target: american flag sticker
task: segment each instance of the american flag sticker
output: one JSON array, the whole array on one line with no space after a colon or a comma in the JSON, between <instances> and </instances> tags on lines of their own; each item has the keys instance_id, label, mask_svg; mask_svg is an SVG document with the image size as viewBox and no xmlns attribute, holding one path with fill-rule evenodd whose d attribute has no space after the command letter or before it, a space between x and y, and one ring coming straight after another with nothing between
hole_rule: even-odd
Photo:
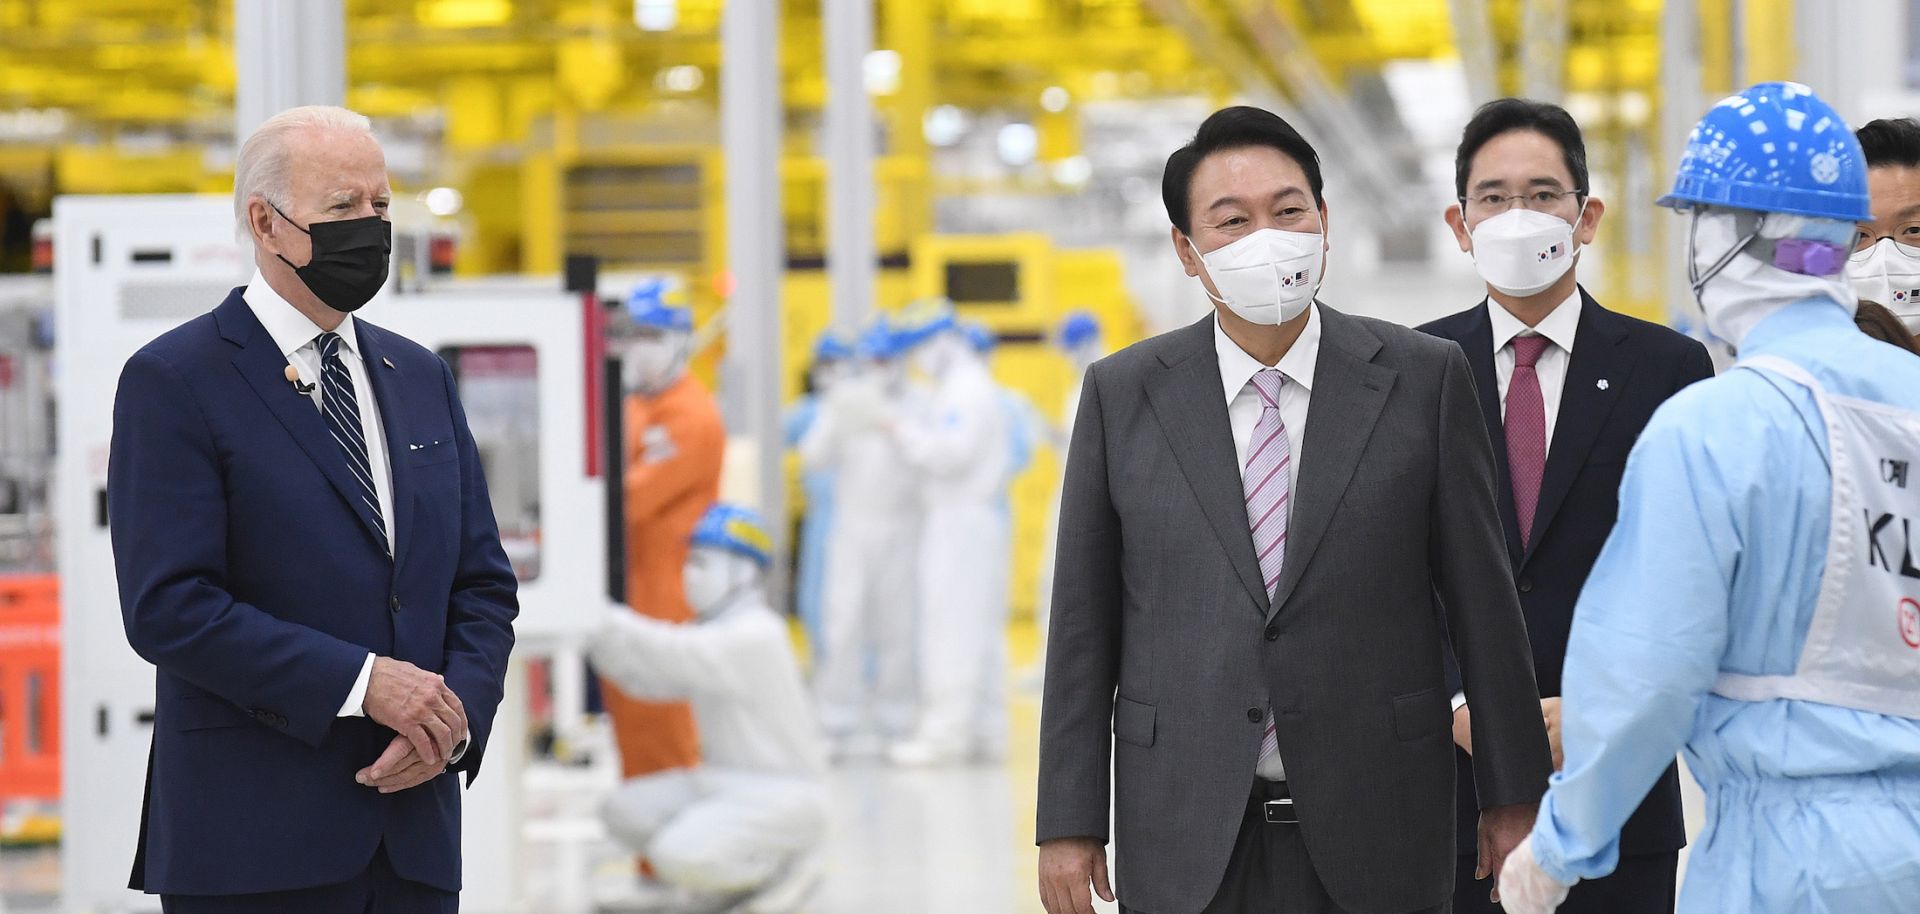
<instances>
[{"instance_id":1,"label":"american flag sticker","mask_svg":"<svg viewBox=\"0 0 1920 914\"><path fill-rule=\"evenodd\" d=\"M1300 270L1293 274L1282 278L1282 286L1288 288L1306 284L1308 280L1309 271L1305 270Z\"/></svg>"},{"instance_id":2,"label":"american flag sticker","mask_svg":"<svg viewBox=\"0 0 1920 914\"><path fill-rule=\"evenodd\" d=\"M1548 247L1537 254L1537 262L1547 262L1562 256L1566 253L1567 247L1564 243L1557 243Z\"/></svg>"}]
</instances>

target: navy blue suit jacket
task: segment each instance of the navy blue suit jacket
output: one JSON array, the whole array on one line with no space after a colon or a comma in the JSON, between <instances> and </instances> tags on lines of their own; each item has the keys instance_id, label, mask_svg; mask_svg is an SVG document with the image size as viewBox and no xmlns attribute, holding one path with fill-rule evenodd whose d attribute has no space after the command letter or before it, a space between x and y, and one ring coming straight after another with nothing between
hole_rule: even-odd
<instances>
[{"instance_id":1,"label":"navy blue suit jacket","mask_svg":"<svg viewBox=\"0 0 1920 914\"><path fill-rule=\"evenodd\" d=\"M451 891L460 885L460 802L453 773L386 797L355 782L355 772L377 759L395 734L368 719L336 717L370 651L441 673L466 708L471 743L457 768L472 778L480 766L502 690L517 608L515 578L499 541L476 448L445 362L418 345L360 320L356 336L383 421L392 470L395 554L388 558L347 464L313 402L285 379L286 359L236 289L217 308L149 342L123 368L115 404L108 486L111 535L126 632L132 648L156 667L157 701L140 839L130 887L162 894L219 895L289 890L347 881L364 871L382 840L399 876Z\"/></svg>"},{"instance_id":2,"label":"navy blue suit jacket","mask_svg":"<svg viewBox=\"0 0 1920 914\"><path fill-rule=\"evenodd\" d=\"M1574 609L1583 586L1617 518L1619 488L1629 452L1654 411L1680 388L1713 375L1712 362L1701 344L1671 329L1605 310L1582 290L1583 304L1541 485L1531 544L1523 550L1516 519L1487 302L1419 328L1460 344L1468 359L1496 457L1501 517L1533 654L1535 675L1542 697L1558 697ZM1686 844L1677 769L1670 766L1622 831L1622 853L1641 854L1676 850ZM1478 811L1470 756L1457 749L1458 852L1476 853ZM1458 691L1458 675L1450 655L1446 661L1450 688Z\"/></svg>"}]
</instances>

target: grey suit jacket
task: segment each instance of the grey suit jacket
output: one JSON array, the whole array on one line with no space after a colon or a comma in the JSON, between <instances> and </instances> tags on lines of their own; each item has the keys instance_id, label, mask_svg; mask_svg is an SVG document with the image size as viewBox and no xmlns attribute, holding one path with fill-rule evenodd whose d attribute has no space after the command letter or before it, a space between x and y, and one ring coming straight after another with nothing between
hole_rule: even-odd
<instances>
[{"instance_id":1,"label":"grey suit jacket","mask_svg":"<svg viewBox=\"0 0 1920 914\"><path fill-rule=\"evenodd\" d=\"M1453 750L1441 647L1449 629L1472 706L1478 795L1486 806L1536 802L1552 772L1527 641L1496 509L1494 460L1466 359L1456 345L1400 326L1345 315L1321 305L1322 334L1281 581L1269 602L1254 553L1209 318L1118 352L1089 369L1072 439L1063 492L1043 708L1037 818L1038 841L1081 835L1106 839L1113 798L1118 891L1126 907L1151 914L1191 914L1204 908L1221 882L1249 796L1269 701L1305 844L1330 897L1354 913L1404 911L1440 904L1450 897L1453 868Z\"/></svg>"}]
</instances>

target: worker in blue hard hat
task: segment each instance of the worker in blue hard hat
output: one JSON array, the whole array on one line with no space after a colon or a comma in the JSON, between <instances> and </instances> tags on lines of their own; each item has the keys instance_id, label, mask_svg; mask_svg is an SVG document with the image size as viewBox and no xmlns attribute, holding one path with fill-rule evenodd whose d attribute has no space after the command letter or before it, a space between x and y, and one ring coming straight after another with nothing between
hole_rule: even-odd
<instances>
[{"instance_id":1,"label":"worker in blue hard hat","mask_svg":"<svg viewBox=\"0 0 1920 914\"><path fill-rule=\"evenodd\" d=\"M1035 621L1041 642L1034 666L1022 676L1022 686L1037 691L1044 675L1046 643L1053 599L1053 571L1059 521L1060 493L1064 479L1065 457L1082 393L1082 380L1090 365L1107 354L1101 324L1091 311L1075 310L1064 318L1054 336L1055 344L1068 361L1072 382L1062 403L1060 421L1053 431L1052 444L1056 454L1060 455L1055 476L1051 483L1052 498L1042 549L1035 598Z\"/></svg>"},{"instance_id":2,"label":"worker in blue hard hat","mask_svg":"<svg viewBox=\"0 0 1920 914\"><path fill-rule=\"evenodd\" d=\"M835 476L830 467L804 465L801 474L805 505L797 553L794 599L796 612L816 653L823 633L821 626L821 598L834 504ZM818 419L821 403L850 371L855 348L849 339L830 329L817 339L808 376L808 388L788 411L784 424L784 440L787 447L796 449Z\"/></svg>"},{"instance_id":3,"label":"worker in blue hard hat","mask_svg":"<svg viewBox=\"0 0 1920 914\"><path fill-rule=\"evenodd\" d=\"M1017 477L1031 465L1040 432L1041 420L1031 402L1019 392L995 380L995 386L1006 415L1011 449L1009 476ZM990 364L991 356L1000 344L999 336L985 325L971 321L962 321L959 327L983 366ZM1010 500L1003 500L1002 511L1011 513Z\"/></svg>"},{"instance_id":4,"label":"worker in blue hard hat","mask_svg":"<svg viewBox=\"0 0 1920 914\"><path fill-rule=\"evenodd\" d=\"M1068 314L1061 324L1056 336L1057 346L1082 370L1103 355L1103 332L1097 316L1087 310L1077 310Z\"/></svg>"},{"instance_id":5,"label":"worker in blue hard hat","mask_svg":"<svg viewBox=\"0 0 1920 914\"><path fill-rule=\"evenodd\" d=\"M1661 201L1687 219L1692 283L1707 329L1739 352L1734 369L1677 393L1654 415L1631 452L1621 489L1619 519L1576 605L1564 671L1562 717L1566 766L1552 777L1533 832L1508 860L1499 889L1508 912L1552 911L1574 881L1604 875L1616 865L1621 826L1679 748L1707 795L1708 823L1689 855L1681 912L1920 912L1920 577L1913 573L1906 519L1920 517L1920 482L1909 477L1920 456L1920 360L1858 332L1846 266L1857 223L1868 220L1867 162L1846 123L1805 85L1764 82L1722 101L1694 127L1671 194Z\"/></svg>"},{"instance_id":6,"label":"worker in blue hard hat","mask_svg":"<svg viewBox=\"0 0 1920 914\"><path fill-rule=\"evenodd\" d=\"M688 538L697 522L717 498L725 443L724 425L713 396L687 369L694 327L690 310L674 301L677 291L667 280L652 280L639 284L627 299L624 319L611 322L609 347L621 357L625 390L622 468L627 603L636 614L669 622L685 622L693 617L683 592L680 571L686 561ZM657 771L691 766L699 760L699 743L693 714L684 702L662 704L622 694L617 685L603 691L620 754L623 777L631 778Z\"/></svg>"},{"instance_id":7,"label":"worker in blue hard hat","mask_svg":"<svg viewBox=\"0 0 1920 914\"><path fill-rule=\"evenodd\" d=\"M626 692L659 700L691 700L699 722L704 756L701 766L629 778L601 804L600 814L613 838L651 861L656 876L642 880L643 890L681 910L724 910L763 914L790 914L799 908L821 878L819 846L826 833L825 750L809 706L783 618L768 605L762 585L772 559L770 533L756 511L721 502L706 512L691 532L683 586L696 617L692 624L675 625L616 610L608 612L588 646L595 667Z\"/></svg>"},{"instance_id":8,"label":"worker in blue hard hat","mask_svg":"<svg viewBox=\"0 0 1920 914\"><path fill-rule=\"evenodd\" d=\"M916 715L915 588L921 515L914 474L888 429L900 419L912 394L887 321L877 319L857 338L851 373L833 385L820 401L818 415L799 444L803 467L849 481L836 489L822 579L820 641L815 653L814 686L821 720L836 760L880 758L889 743L906 737Z\"/></svg>"},{"instance_id":9,"label":"worker in blue hard hat","mask_svg":"<svg viewBox=\"0 0 1920 914\"><path fill-rule=\"evenodd\" d=\"M1013 452L1007 412L989 370L945 302L923 302L903 312L896 330L897 340L932 391L923 408L909 409L892 429L902 452L917 475L925 516L919 540L919 620L920 714L913 738L890 747L889 759L903 767L1000 760L1007 743L1005 677L1010 523L1004 507L1011 478Z\"/></svg>"}]
</instances>

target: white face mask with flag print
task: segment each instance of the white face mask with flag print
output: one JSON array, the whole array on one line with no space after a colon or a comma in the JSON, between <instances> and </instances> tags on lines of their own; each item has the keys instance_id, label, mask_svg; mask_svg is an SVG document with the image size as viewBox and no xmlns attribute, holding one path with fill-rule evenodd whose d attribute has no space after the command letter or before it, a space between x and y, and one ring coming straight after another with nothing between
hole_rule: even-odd
<instances>
[{"instance_id":1,"label":"white face mask with flag print","mask_svg":"<svg viewBox=\"0 0 1920 914\"><path fill-rule=\"evenodd\" d=\"M1883 237L1866 250L1855 253L1848 264L1848 273L1856 293L1861 299L1880 303L1900 317L1910 331L1920 326L1920 249Z\"/></svg>"},{"instance_id":2,"label":"white face mask with flag print","mask_svg":"<svg viewBox=\"0 0 1920 914\"><path fill-rule=\"evenodd\" d=\"M1570 270L1575 261L1574 224L1555 216L1522 208L1516 208L1485 220L1469 231L1476 268L1488 285L1506 295L1522 298L1538 294L1553 286Z\"/></svg>"},{"instance_id":3,"label":"white face mask with flag print","mask_svg":"<svg viewBox=\"0 0 1920 914\"><path fill-rule=\"evenodd\" d=\"M1219 294L1217 298L1210 290L1207 297L1228 307L1235 314L1255 325L1276 325L1295 319L1306 311L1318 289L1323 268L1326 236L1318 233L1290 232L1264 227L1204 255L1187 239Z\"/></svg>"}]
</instances>

